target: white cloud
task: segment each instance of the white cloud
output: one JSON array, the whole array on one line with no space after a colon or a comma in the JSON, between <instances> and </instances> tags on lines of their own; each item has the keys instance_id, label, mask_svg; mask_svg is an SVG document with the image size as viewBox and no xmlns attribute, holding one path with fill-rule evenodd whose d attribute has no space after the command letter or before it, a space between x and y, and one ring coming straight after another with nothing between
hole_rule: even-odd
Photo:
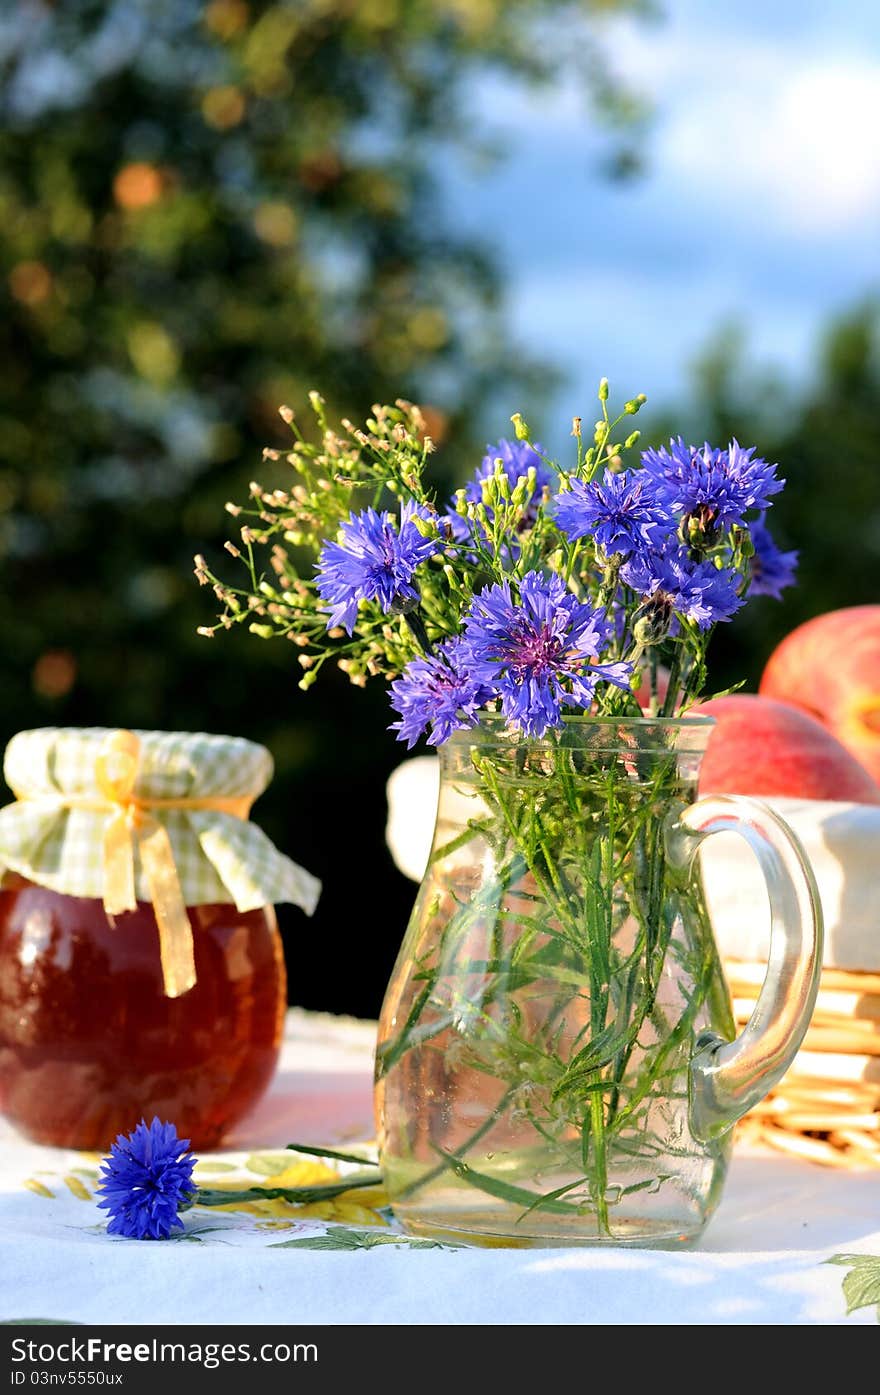
<instances>
[{"instance_id":1,"label":"white cloud","mask_svg":"<svg viewBox=\"0 0 880 1395\"><path fill-rule=\"evenodd\" d=\"M651 175L693 202L694 216L706 218L707 236L712 235L712 215L758 229L769 222L792 238L819 242L858 227L865 220L880 216L880 59L847 43L829 47L820 32L757 34L717 30L708 14L696 25L672 5L667 22L647 25L624 19L607 23L604 48L619 75L656 103L659 125L648 138L648 164ZM488 82L481 87L480 115L515 139L521 148L563 144L582 151L595 145L596 137L576 83L571 79L550 92L533 93L509 82Z\"/></svg>"},{"instance_id":2,"label":"white cloud","mask_svg":"<svg viewBox=\"0 0 880 1395\"><path fill-rule=\"evenodd\" d=\"M880 162L877 157L876 134L880 126L880 65L850 60L784 71L770 84L749 71L731 71L717 90L706 86L672 114L662 139L660 155L673 171L710 199L741 207L743 217L755 222L766 212L802 234L821 234L843 230L880 211Z\"/></svg>"},{"instance_id":3,"label":"white cloud","mask_svg":"<svg viewBox=\"0 0 880 1395\"><path fill-rule=\"evenodd\" d=\"M652 95L660 111L661 127L651 147L652 169L677 180L708 209L754 224L769 217L796 237L817 238L849 229L880 214L880 160L876 136L880 126L880 60L851 48L823 49L818 36L768 38L681 29L672 24L648 30L627 23L613 49L620 72Z\"/></svg>"}]
</instances>

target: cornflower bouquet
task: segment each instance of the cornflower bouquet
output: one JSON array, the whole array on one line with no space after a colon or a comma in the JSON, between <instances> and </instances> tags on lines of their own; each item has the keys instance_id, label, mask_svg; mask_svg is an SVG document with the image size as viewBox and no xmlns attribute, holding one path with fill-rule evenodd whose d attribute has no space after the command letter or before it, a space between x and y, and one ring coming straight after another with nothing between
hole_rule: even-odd
<instances>
[{"instance_id":1,"label":"cornflower bouquet","mask_svg":"<svg viewBox=\"0 0 880 1395\"><path fill-rule=\"evenodd\" d=\"M573 420L577 456L570 469L551 461L519 415L512 417L516 437L490 446L472 478L443 506L425 484L426 463L434 448L418 407L399 399L394 407L375 406L364 431L344 420L342 435L328 425L320 395L310 394L322 435L317 445L304 439L289 408L280 409L295 438L287 458L298 478L289 491L251 486L252 506L226 505L233 517L244 516L240 545L228 542L227 551L247 564L248 585L233 587L212 574L203 556L196 557L197 580L212 587L225 608L216 623L199 629L206 637L243 622L259 638L285 637L300 648L301 690L309 690L330 658L360 687L373 675L390 682L395 731L411 748L422 734L439 745L487 710L500 710L511 729L536 738L561 727L565 714L641 715L637 693L644 674L649 714L683 711L704 691L706 648L715 623L731 619L750 595L778 595L793 579L796 554L779 551L763 519L783 483L774 467L734 441L725 449L687 446L681 438L632 460L641 433L620 431L647 400L640 394L611 418L607 379L599 387L600 417L586 446L580 418ZM271 578L257 568L255 545L270 545ZM661 697L657 676L665 659L670 672Z\"/></svg>"},{"instance_id":2,"label":"cornflower bouquet","mask_svg":"<svg viewBox=\"0 0 880 1395\"><path fill-rule=\"evenodd\" d=\"M590 1239L697 1234L718 1197L726 1144L704 1145L690 1127L687 1071L701 1031L734 1035L730 1008L699 885L670 853L670 821L693 798L705 724L679 720L706 688L706 650L716 623L729 621L751 595L778 595L792 579L796 557L777 548L764 517L783 485L776 467L738 444L638 449L639 431L628 429L646 399L638 395L612 416L605 379L598 393L601 415L589 434L575 418L571 462L552 461L518 414L513 437L490 447L471 479L444 505L425 483L431 444L418 408L404 401L374 409L364 428L328 426L321 397L311 395L321 439L306 440L287 408L295 482L288 491L251 485L251 506L227 505L243 522L240 542L226 545L247 567L246 585L229 586L198 556L195 573L221 599L223 612L203 634L244 623L259 637L283 636L300 650L301 688L308 690L331 659L359 686L376 676L389 683L396 735L410 747L423 735L441 750L443 778L434 847L382 1013L377 1058L380 1147L385 1184L404 1225L431 1235L504 1234L547 1241L581 1231ZM256 548L269 547L270 575L258 568Z\"/></svg>"}]
</instances>

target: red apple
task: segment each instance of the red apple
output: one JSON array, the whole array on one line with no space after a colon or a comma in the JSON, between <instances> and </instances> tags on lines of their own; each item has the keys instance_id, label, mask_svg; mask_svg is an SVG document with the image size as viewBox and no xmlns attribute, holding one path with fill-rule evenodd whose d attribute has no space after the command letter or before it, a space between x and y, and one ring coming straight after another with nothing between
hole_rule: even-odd
<instances>
[{"instance_id":1,"label":"red apple","mask_svg":"<svg viewBox=\"0 0 880 1395\"><path fill-rule=\"evenodd\" d=\"M703 703L688 712L717 719L701 766L699 793L724 793L763 796L790 796L811 799L880 804L880 786L848 751L819 721L789 704L757 695L734 694Z\"/></svg>"},{"instance_id":2,"label":"red apple","mask_svg":"<svg viewBox=\"0 0 880 1395\"><path fill-rule=\"evenodd\" d=\"M784 700L817 716L869 771L876 780L880 780L880 605L874 604L842 609L821 615L800 626L787 636L772 654L760 682L760 694Z\"/></svg>"}]
</instances>

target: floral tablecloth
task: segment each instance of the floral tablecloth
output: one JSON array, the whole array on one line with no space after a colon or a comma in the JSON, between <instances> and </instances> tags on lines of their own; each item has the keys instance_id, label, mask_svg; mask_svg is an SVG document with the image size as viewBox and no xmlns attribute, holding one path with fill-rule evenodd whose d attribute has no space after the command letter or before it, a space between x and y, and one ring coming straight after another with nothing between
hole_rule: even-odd
<instances>
[{"instance_id":1,"label":"floral tablecloth","mask_svg":"<svg viewBox=\"0 0 880 1395\"><path fill-rule=\"evenodd\" d=\"M109 1238L93 1197L97 1158L34 1146L0 1121L0 1318L133 1323L786 1323L876 1322L880 1293L880 1247L880 1172L836 1172L787 1158L738 1150L721 1207L696 1251L453 1249L399 1236L377 1193L359 1192L305 1211L282 1202L260 1202L244 1210L191 1210L183 1236L160 1244ZM279 1151L291 1140L325 1146L355 1145L373 1138L370 1089L373 1024L291 1010L281 1066L270 1093L218 1154L206 1155L197 1175L210 1187L266 1181L292 1186L322 1180L326 1163ZM847 1301L865 1303L847 1317Z\"/></svg>"}]
</instances>

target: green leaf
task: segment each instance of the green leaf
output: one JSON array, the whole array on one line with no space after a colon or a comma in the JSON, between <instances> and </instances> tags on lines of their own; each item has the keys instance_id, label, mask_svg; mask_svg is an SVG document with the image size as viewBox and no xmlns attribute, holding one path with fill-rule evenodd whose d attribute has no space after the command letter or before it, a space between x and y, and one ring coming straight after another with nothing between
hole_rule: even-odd
<instances>
[{"instance_id":1,"label":"green leaf","mask_svg":"<svg viewBox=\"0 0 880 1395\"><path fill-rule=\"evenodd\" d=\"M300 1248L310 1250L367 1250L383 1245L390 1245L421 1249L452 1248L431 1240L414 1238L398 1233L364 1230L360 1231L343 1226L334 1226L324 1234L297 1238L272 1244L267 1248Z\"/></svg>"},{"instance_id":2,"label":"green leaf","mask_svg":"<svg viewBox=\"0 0 880 1395\"><path fill-rule=\"evenodd\" d=\"M861 1266L852 1269L845 1277L843 1283L843 1292L847 1302L847 1312L851 1313L866 1306L880 1305L880 1261L872 1269ZM878 1319L880 1319L880 1306L878 1306Z\"/></svg>"},{"instance_id":3,"label":"green leaf","mask_svg":"<svg viewBox=\"0 0 880 1395\"><path fill-rule=\"evenodd\" d=\"M610 1063L618 1052L627 1048L635 1039L641 1026L637 1018L620 1031L613 1022L606 1027L570 1060L563 1075L554 1086L552 1097L554 1101L566 1093L576 1089L585 1089L597 1072Z\"/></svg>"},{"instance_id":4,"label":"green leaf","mask_svg":"<svg viewBox=\"0 0 880 1395\"><path fill-rule=\"evenodd\" d=\"M436 1153L441 1156L459 1179L476 1188L500 1199L524 1207L531 1207L535 1200L535 1193L475 1170L460 1158L445 1152L436 1145L432 1145ZM553 1212L571 1215L578 1214L578 1209L547 1197L541 1199L543 1209Z\"/></svg>"},{"instance_id":5,"label":"green leaf","mask_svg":"<svg viewBox=\"0 0 880 1395\"><path fill-rule=\"evenodd\" d=\"M231 1225L220 1222L218 1223L195 1226L188 1225L184 1232L175 1232L167 1238L172 1241L179 1243L184 1241L201 1242L203 1236L223 1232L227 1232L233 1229Z\"/></svg>"},{"instance_id":6,"label":"green leaf","mask_svg":"<svg viewBox=\"0 0 880 1395\"><path fill-rule=\"evenodd\" d=\"M880 1321L880 1257L869 1255L856 1255L838 1254L824 1262L851 1268L849 1273L844 1278L842 1287L847 1306L847 1315L865 1307L876 1306L878 1321Z\"/></svg>"},{"instance_id":7,"label":"green leaf","mask_svg":"<svg viewBox=\"0 0 880 1395\"><path fill-rule=\"evenodd\" d=\"M584 1178L579 1178L574 1181L566 1184L547 1194L536 1196L533 1202L517 1218L515 1224L519 1225L531 1212L540 1209L549 1209L549 1204L555 1201L580 1186L584 1185L588 1179Z\"/></svg>"},{"instance_id":8,"label":"green leaf","mask_svg":"<svg viewBox=\"0 0 880 1395\"><path fill-rule=\"evenodd\" d=\"M621 1187L620 1192L620 1196L632 1196L633 1192L641 1192L646 1191L649 1186L652 1192L659 1191L664 1182L668 1182L673 1173L669 1172L658 1172L657 1177L647 1177L641 1182L631 1182L628 1187Z\"/></svg>"},{"instance_id":9,"label":"green leaf","mask_svg":"<svg viewBox=\"0 0 880 1395\"><path fill-rule=\"evenodd\" d=\"M379 1166L373 1160L344 1152L297 1143L289 1143L286 1149L308 1155L361 1165ZM285 1159L284 1166L289 1165L289 1160Z\"/></svg>"}]
</instances>

